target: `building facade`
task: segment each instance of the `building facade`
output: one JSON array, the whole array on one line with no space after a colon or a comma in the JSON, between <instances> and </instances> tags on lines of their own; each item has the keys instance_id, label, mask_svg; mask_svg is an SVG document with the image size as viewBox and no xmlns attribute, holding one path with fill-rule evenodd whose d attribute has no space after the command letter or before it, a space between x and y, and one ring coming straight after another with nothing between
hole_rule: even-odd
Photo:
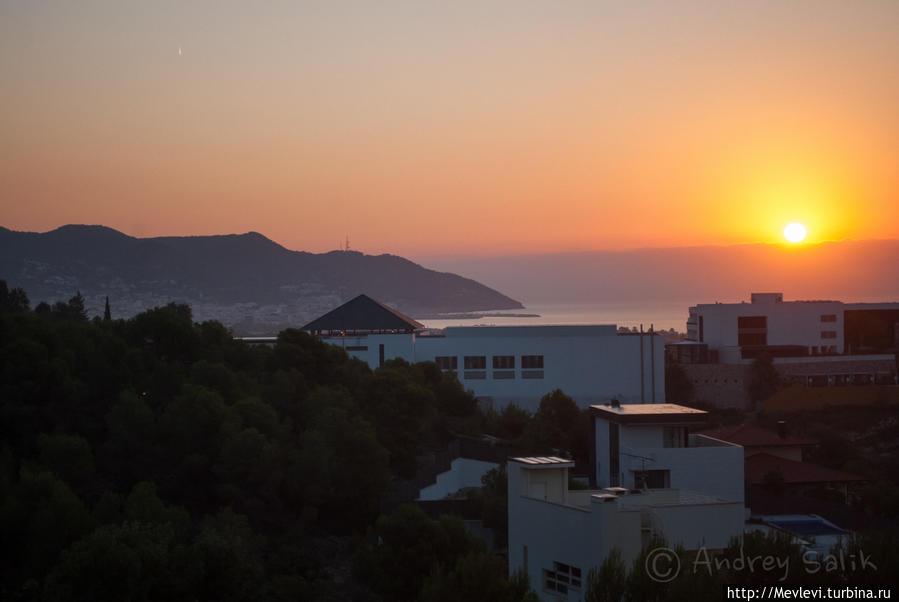
<instances>
[{"instance_id":1,"label":"building facade","mask_svg":"<svg viewBox=\"0 0 899 602\"><path fill-rule=\"evenodd\" d=\"M523 457L510 459L508 463L509 535L508 553L510 575L522 570L527 574L531 587L542 600L583 600L586 590L586 578L591 569L598 568L614 549L618 551L625 566L630 566L643 549L651 544L654 536L663 536L670 549L680 545L689 551L703 547L711 552L725 548L732 537L739 537L743 531L744 511L742 503L675 488L639 489L608 488L596 490L568 490L568 471L574 464L561 458Z\"/></svg>"},{"instance_id":2,"label":"building facade","mask_svg":"<svg viewBox=\"0 0 899 602\"><path fill-rule=\"evenodd\" d=\"M594 452L592 478L598 487L622 487L626 489L651 489L674 488L700 493L742 504L744 499L743 464L743 447L728 442L692 432L707 426L707 412L674 404L612 404L608 405L592 405Z\"/></svg>"},{"instance_id":3,"label":"building facade","mask_svg":"<svg viewBox=\"0 0 899 602\"><path fill-rule=\"evenodd\" d=\"M542 396L560 388L582 407L615 399L628 403L664 402L664 337L654 333L618 333L615 325L561 326L496 326L450 327L438 330L430 329L370 299L363 303L352 301L303 327L329 343L342 347L349 354L376 368L391 359L398 358L411 362L434 361L442 370L454 372L467 390L472 390L484 406L499 409L511 403L532 411L536 410ZM351 303L356 303L351 312L343 310Z\"/></svg>"},{"instance_id":4,"label":"building facade","mask_svg":"<svg viewBox=\"0 0 899 602\"><path fill-rule=\"evenodd\" d=\"M764 351L775 357L790 357L829 356L841 354L864 355L892 354L899 344L899 303L844 303L840 301L784 301L783 293L752 293L750 302L701 304L689 308L687 324L687 339L689 343L676 350L679 356L701 358L694 363L721 363L732 364L749 362Z\"/></svg>"}]
</instances>

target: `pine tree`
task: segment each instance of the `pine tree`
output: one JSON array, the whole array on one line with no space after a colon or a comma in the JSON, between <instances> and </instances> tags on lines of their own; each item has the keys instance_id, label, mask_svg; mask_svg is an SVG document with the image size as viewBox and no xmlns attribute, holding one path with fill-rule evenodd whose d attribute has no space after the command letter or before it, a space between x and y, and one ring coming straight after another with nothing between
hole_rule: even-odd
<instances>
[{"instance_id":1,"label":"pine tree","mask_svg":"<svg viewBox=\"0 0 899 602\"><path fill-rule=\"evenodd\" d=\"M106 321L110 321L111 319L111 312L110 307L109 300L108 296L106 296L105 303L104 315L103 320Z\"/></svg>"},{"instance_id":2,"label":"pine tree","mask_svg":"<svg viewBox=\"0 0 899 602\"><path fill-rule=\"evenodd\" d=\"M68 302L67 312L67 316L71 319L79 321L87 321L87 314L85 308L84 298L79 290Z\"/></svg>"}]
</instances>

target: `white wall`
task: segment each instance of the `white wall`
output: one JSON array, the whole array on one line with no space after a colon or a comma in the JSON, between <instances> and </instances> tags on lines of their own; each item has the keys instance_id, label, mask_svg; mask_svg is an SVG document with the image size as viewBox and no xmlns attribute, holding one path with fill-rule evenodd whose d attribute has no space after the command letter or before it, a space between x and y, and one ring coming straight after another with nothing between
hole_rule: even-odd
<instances>
[{"instance_id":1,"label":"white wall","mask_svg":"<svg viewBox=\"0 0 899 602\"><path fill-rule=\"evenodd\" d=\"M421 489L419 493L418 500L438 500L465 487L482 487L481 477L490 470L499 467L496 463L464 458L457 458L452 461L450 470L438 475L436 483Z\"/></svg>"},{"instance_id":2,"label":"white wall","mask_svg":"<svg viewBox=\"0 0 899 602\"><path fill-rule=\"evenodd\" d=\"M842 353L844 342L844 310L847 306L837 301L787 301L777 303L772 302L713 304L700 304L690 310L695 316L695 331L698 339L699 327L699 316L703 318L703 342L707 343L710 349L718 349L721 363L738 363L751 361L741 359L738 343L738 316L765 316L767 320L767 345L797 345L808 347L835 346L837 353ZM836 322L821 322L821 315L836 315ZM821 334L826 331L836 332L836 338L822 338Z\"/></svg>"},{"instance_id":3,"label":"white wall","mask_svg":"<svg viewBox=\"0 0 899 602\"><path fill-rule=\"evenodd\" d=\"M725 500L744 503L744 464L743 447L724 444L719 446L671 448L662 447L662 434L664 425L619 425L619 470L623 475L622 487L634 488L633 471L646 470L670 470L670 487L698 492ZM597 486L604 487L610 484L609 471L609 421L597 416L594 420L596 436ZM642 456L648 460L632 456Z\"/></svg>"},{"instance_id":4,"label":"white wall","mask_svg":"<svg viewBox=\"0 0 899 602\"><path fill-rule=\"evenodd\" d=\"M742 533L745 520L745 511L742 503L735 502L730 504L708 504L663 506L652 508L653 519L659 521L669 547L673 548L680 544L687 550L703 547L713 550L726 548L731 537Z\"/></svg>"},{"instance_id":5,"label":"white wall","mask_svg":"<svg viewBox=\"0 0 899 602\"><path fill-rule=\"evenodd\" d=\"M663 448L663 435L664 427L661 425L622 425L620 429L619 442L622 448L626 447L635 449L648 448Z\"/></svg>"},{"instance_id":6,"label":"white wall","mask_svg":"<svg viewBox=\"0 0 899 602\"><path fill-rule=\"evenodd\" d=\"M599 567L613 548L620 549L625 566L629 566L642 548L641 520L645 514L653 518L652 524L661 530L668 542L684 544L688 550L703 545L712 548L723 548L732 536L739 536L743 529L743 503L681 503L683 492L671 489L655 490L644 494L620 497L608 502L591 499L585 504L591 492L573 491L565 497L570 504L581 504L577 507L522 496L524 484L545 471L550 479L566 469L525 468L511 460L508 465L509 485L509 574L526 567L532 588L542 600L580 600L584 597L587 574L591 568ZM580 569L582 585L579 590L570 589L567 597L543 589L543 570L553 570L553 562L560 562Z\"/></svg>"},{"instance_id":7,"label":"white wall","mask_svg":"<svg viewBox=\"0 0 899 602\"><path fill-rule=\"evenodd\" d=\"M425 336L405 334L325 338L327 342L343 347L366 346L366 351L347 351L350 355L366 361L373 369L378 366L380 344L385 344L385 359L401 358L411 362L432 361L439 356L454 356L458 358L458 376L464 387L479 397L492 399L494 409L500 409L513 402L526 409L536 411L541 397L555 389L561 389L582 407L616 398L623 403L653 402L653 388L656 402L664 402L664 342L662 336L618 334L614 325L594 325L590 326L535 326L451 327L444 329L445 336ZM492 357L498 355L515 355L515 379L493 379ZM522 355L542 355L544 359L543 379L522 378ZM465 379L464 356L486 356L486 379ZM641 338L643 342L641 380Z\"/></svg>"},{"instance_id":8,"label":"white wall","mask_svg":"<svg viewBox=\"0 0 899 602\"><path fill-rule=\"evenodd\" d=\"M670 470L670 487L697 492L724 500L744 503L744 466L743 449L739 446L722 446L717 447L662 448L641 449L640 453L655 460L644 464L647 470ZM624 486L633 487L633 470L642 470L643 464L639 459L622 457L622 469L628 482Z\"/></svg>"}]
</instances>

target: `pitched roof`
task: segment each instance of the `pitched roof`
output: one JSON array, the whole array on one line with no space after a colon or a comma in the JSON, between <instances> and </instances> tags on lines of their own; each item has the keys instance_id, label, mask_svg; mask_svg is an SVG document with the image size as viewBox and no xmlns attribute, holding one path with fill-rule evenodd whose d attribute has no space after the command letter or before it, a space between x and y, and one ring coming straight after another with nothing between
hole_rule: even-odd
<instances>
[{"instance_id":1,"label":"pitched roof","mask_svg":"<svg viewBox=\"0 0 899 602\"><path fill-rule=\"evenodd\" d=\"M766 475L771 472L780 472L785 484L836 483L852 481L865 481L865 478L845 472L824 467L815 464L790 460L765 453L759 453L745 459L744 466L744 478L752 484L762 484Z\"/></svg>"},{"instance_id":2,"label":"pitched roof","mask_svg":"<svg viewBox=\"0 0 899 602\"><path fill-rule=\"evenodd\" d=\"M699 433L709 437L746 447L773 447L815 445L816 441L804 437L789 435L781 437L777 432L750 424L741 424L720 427L716 429L706 430Z\"/></svg>"},{"instance_id":3,"label":"pitched roof","mask_svg":"<svg viewBox=\"0 0 899 602\"><path fill-rule=\"evenodd\" d=\"M349 301L302 327L305 331L405 331L423 328L422 324L395 310L384 305L366 295L362 294Z\"/></svg>"}]
</instances>

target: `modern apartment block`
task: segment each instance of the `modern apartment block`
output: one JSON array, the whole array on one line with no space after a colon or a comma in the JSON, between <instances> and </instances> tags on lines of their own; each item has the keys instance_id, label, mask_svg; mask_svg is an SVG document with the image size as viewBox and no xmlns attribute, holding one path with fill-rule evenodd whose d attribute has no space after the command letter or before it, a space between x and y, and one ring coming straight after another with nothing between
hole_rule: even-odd
<instances>
[{"instance_id":1,"label":"modern apartment block","mask_svg":"<svg viewBox=\"0 0 899 602\"><path fill-rule=\"evenodd\" d=\"M874 354L893 353L899 344L899 303L844 303L840 301L784 301L783 293L752 293L750 302L701 304L689 308L689 317L687 321L687 340L693 343L693 350L684 348L684 353L693 352L699 357L703 349L707 350L707 361L731 364L751 361L764 350L774 357L802 357L843 354Z\"/></svg>"},{"instance_id":2,"label":"modern apartment block","mask_svg":"<svg viewBox=\"0 0 899 602\"><path fill-rule=\"evenodd\" d=\"M747 391L750 364L764 353L772 358L776 368L785 382L815 388L898 384L896 354L899 349L899 303L845 303L838 301L785 301L782 293L752 293L750 302L702 304L689 308L686 340L666 346L666 361L682 365L686 377L693 383L693 398L722 407L749 408L752 404Z\"/></svg>"},{"instance_id":3,"label":"modern apartment block","mask_svg":"<svg viewBox=\"0 0 899 602\"><path fill-rule=\"evenodd\" d=\"M664 537L670 547L681 545L688 550L704 547L710 551L726 548L731 538L742 536L745 517L743 501L743 448L689 432L691 428L705 424L705 412L671 404L612 404L592 407L595 433L595 488L590 490L569 490L569 472L574 462L555 457L515 457L508 461L509 573L526 570L532 587L543 600L583 600L588 570L600 566L613 548L619 551L627 567L656 534Z\"/></svg>"},{"instance_id":4,"label":"modern apartment block","mask_svg":"<svg viewBox=\"0 0 899 602\"><path fill-rule=\"evenodd\" d=\"M438 330L424 328L421 324L362 295L303 327L327 342L343 347L348 354L365 361L374 369L392 358L401 358L409 362L432 361L444 370L454 372L466 389L471 389L484 405L500 408L512 402L532 411L536 409L542 396L556 389L562 389L583 407L615 398L630 403L664 402L664 345L662 336L652 333L618 333L615 325L559 326L496 326L450 327Z\"/></svg>"}]
</instances>

